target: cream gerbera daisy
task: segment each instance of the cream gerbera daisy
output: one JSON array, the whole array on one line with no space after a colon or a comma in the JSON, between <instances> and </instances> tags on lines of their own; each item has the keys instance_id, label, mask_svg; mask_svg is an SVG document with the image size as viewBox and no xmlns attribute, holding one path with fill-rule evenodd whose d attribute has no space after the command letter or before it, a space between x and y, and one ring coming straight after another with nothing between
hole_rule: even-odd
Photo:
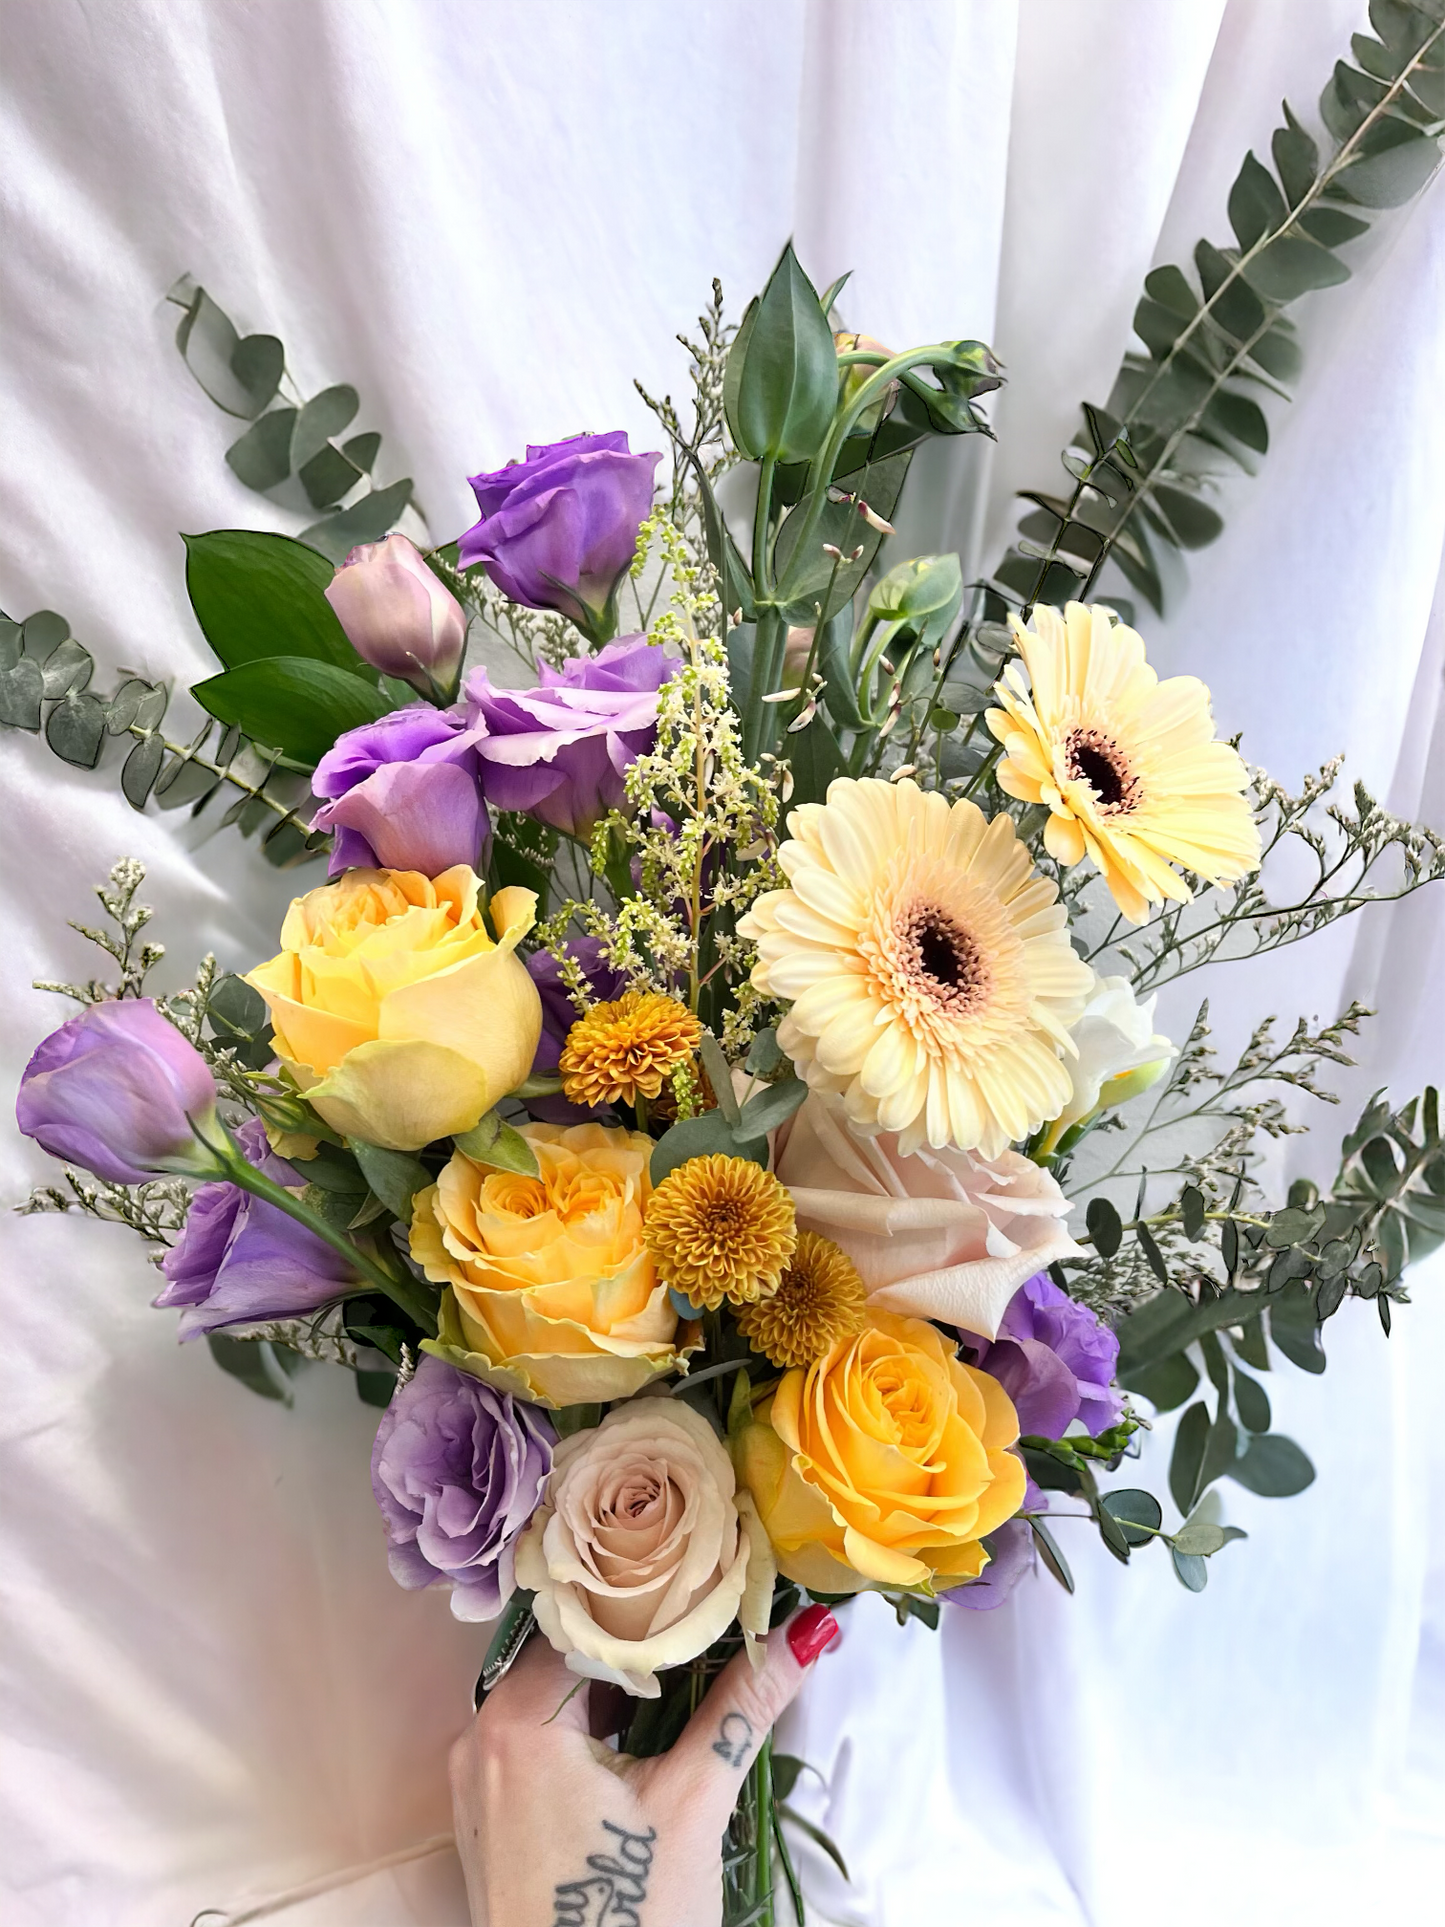
<instances>
[{"instance_id":1,"label":"cream gerbera daisy","mask_svg":"<svg viewBox=\"0 0 1445 1927\"><path fill-rule=\"evenodd\" d=\"M738 927L760 950L751 980L763 993L792 1003L777 1036L810 1086L841 1093L849 1121L865 1134L898 1132L901 1152L951 1144L993 1157L1062 1111L1072 1086L1059 1051L1074 1051L1069 1033L1093 987L1093 973L1073 952L1054 883L1036 873L1006 814L989 821L971 801L953 803L908 781L837 779L829 786L827 802L793 809L778 860L793 887L761 896Z\"/></svg>"},{"instance_id":2,"label":"cream gerbera daisy","mask_svg":"<svg viewBox=\"0 0 1445 1927\"><path fill-rule=\"evenodd\" d=\"M1178 864L1212 884L1236 881L1260 867L1259 833L1246 797L1249 774L1234 747L1215 740L1208 689L1195 677L1159 678L1146 661L1141 638L1106 609L1069 602L1063 616L1049 606L1035 609L1033 631L1008 618L1032 689L1012 662L995 688L1001 707L986 713L989 727L1007 752L996 774L1006 794L1050 809L1044 841L1054 859L1069 866L1091 856L1124 916L1136 924L1146 921L1151 903L1189 900L1193 892L1172 864Z\"/></svg>"}]
</instances>

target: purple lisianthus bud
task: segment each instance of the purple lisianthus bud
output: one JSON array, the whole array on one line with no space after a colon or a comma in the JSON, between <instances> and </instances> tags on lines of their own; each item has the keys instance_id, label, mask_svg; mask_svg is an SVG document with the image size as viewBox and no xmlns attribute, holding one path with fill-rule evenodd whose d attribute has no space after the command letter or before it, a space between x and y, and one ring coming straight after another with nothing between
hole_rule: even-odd
<instances>
[{"instance_id":1,"label":"purple lisianthus bud","mask_svg":"<svg viewBox=\"0 0 1445 1927\"><path fill-rule=\"evenodd\" d=\"M543 1411L428 1355L422 1358L412 1379L394 1396L380 1422L371 1461L372 1489L385 1520L391 1575L410 1590L450 1582L452 1614L465 1621L495 1618L514 1589L514 1543L537 1507L552 1461L556 1432Z\"/></svg>"},{"instance_id":2,"label":"purple lisianthus bud","mask_svg":"<svg viewBox=\"0 0 1445 1927\"><path fill-rule=\"evenodd\" d=\"M23 1073L16 1108L18 1127L56 1157L84 1167L105 1181L137 1185L160 1171L198 1172L212 1166L191 1125L214 1136L215 1083L203 1057L149 999L129 999L94 1004L41 1042Z\"/></svg>"},{"instance_id":3,"label":"purple lisianthus bud","mask_svg":"<svg viewBox=\"0 0 1445 1927\"><path fill-rule=\"evenodd\" d=\"M460 539L458 564L466 569L479 563L504 594L527 607L563 612L594 642L606 641L615 628L615 596L621 578L634 558L640 524L650 511L658 453L632 454L625 431L578 436L550 445L528 447L525 461L469 478L483 518Z\"/></svg>"},{"instance_id":4,"label":"purple lisianthus bud","mask_svg":"<svg viewBox=\"0 0 1445 1927\"><path fill-rule=\"evenodd\" d=\"M469 721L486 727L477 747L483 792L494 809L525 812L575 837L586 838L598 821L624 800L626 769L655 742L659 687L675 673L679 663L639 634L617 639L592 657L570 659L560 672L543 665L541 687L521 691L494 688L483 667L469 677L465 691Z\"/></svg>"},{"instance_id":5,"label":"purple lisianthus bud","mask_svg":"<svg viewBox=\"0 0 1445 1927\"><path fill-rule=\"evenodd\" d=\"M358 655L382 673L410 682L424 694L433 697L455 683L465 648L467 619L460 605L407 538L394 532L382 541L353 548L324 593Z\"/></svg>"},{"instance_id":6,"label":"purple lisianthus bud","mask_svg":"<svg viewBox=\"0 0 1445 1927\"><path fill-rule=\"evenodd\" d=\"M275 1206L228 1182L203 1184L194 1195L182 1236L160 1264L168 1285L152 1303L159 1308L180 1308L179 1337L184 1341L232 1324L262 1322L304 1316L340 1296L359 1276L329 1244ZM305 1183L293 1166L270 1152L261 1120L252 1118L235 1135L246 1158L275 1183L294 1189Z\"/></svg>"},{"instance_id":7,"label":"purple lisianthus bud","mask_svg":"<svg viewBox=\"0 0 1445 1927\"><path fill-rule=\"evenodd\" d=\"M1112 1385L1119 1351L1118 1339L1093 1313L1057 1287L1044 1273L1026 1280L1012 1298L1002 1318L995 1342L970 1332L959 1333L966 1357L1001 1383L1016 1407L1022 1435L1058 1439L1076 1417L1093 1437L1116 1422L1122 1410L1121 1395Z\"/></svg>"},{"instance_id":8,"label":"purple lisianthus bud","mask_svg":"<svg viewBox=\"0 0 1445 1927\"><path fill-rule=\"evenodd\" d=\"M467 727L456 713L419 703L343 734L320 762L311 781L315 795L328 799L312 820L312 829L331 831L335 838L328 871L333 877L352 867L417 870L432 878L459 863L481 870L490 836L489 817L479 789L476 747L486 732L480 722Z\"/></svg>"}]
</instances>

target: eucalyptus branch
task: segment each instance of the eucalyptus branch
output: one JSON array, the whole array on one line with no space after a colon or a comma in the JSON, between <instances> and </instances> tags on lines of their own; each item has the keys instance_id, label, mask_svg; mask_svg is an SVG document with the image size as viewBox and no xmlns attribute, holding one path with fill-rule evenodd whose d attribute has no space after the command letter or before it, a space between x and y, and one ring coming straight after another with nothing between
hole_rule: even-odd
<instances>
[{"instance_id":1,"label":"eucalyptus branch","mask_svg":"<svg viewBox=\"0 0 1445 1927\"><path fill-rule=\"evenodd\" d=\"M1289 210L1291 225L1298 224L1300 216L1328 198L1328 189L1362 152L1367 136L1405 96L1410 77L1430 64L1427 57L1445 38L1445 22L1427 36L1421 47L1323 169L1308 190ZM1253 245L1240 252L1213 293L1208 295L1157 365L1155 374L1125 414L1126 426L1139 418L1141 409L1176 361L1183 348L1214 314L1236 282L1248 278L1248 270L1274 240L1277 230L1266 230ZM1284 304L1278 303L1269 319L1270 324Z\"/></svg>"}]
</instances>

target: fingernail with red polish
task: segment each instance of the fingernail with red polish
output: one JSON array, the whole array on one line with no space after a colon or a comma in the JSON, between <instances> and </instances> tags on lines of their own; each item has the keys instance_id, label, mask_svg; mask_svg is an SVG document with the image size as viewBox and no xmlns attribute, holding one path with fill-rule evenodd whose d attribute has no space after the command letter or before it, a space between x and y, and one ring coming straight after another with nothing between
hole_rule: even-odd
<instances>
[{"instance_id":1,"label":"fingernail with red polish","mask_svg":"<svg viewBox=\"0 0 1445 1927\"><path fill-rule=\"evenodd\" d=\"M800 1614L787 1629L787 1639L794 1657L800 1667L810 1666L837 1639L840 1630L836 1618L825 1606L815 1604Z\"/></svg>"}]
</instances>

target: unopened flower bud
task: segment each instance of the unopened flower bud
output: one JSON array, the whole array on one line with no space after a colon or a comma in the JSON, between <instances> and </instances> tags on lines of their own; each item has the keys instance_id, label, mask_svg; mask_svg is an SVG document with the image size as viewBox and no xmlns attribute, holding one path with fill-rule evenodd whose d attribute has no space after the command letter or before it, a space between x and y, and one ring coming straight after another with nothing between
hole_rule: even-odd
<instances>
[{"instance_id":1,"label":"unopened flower bud","mask_svg":"<svg viewBox=\"0 0 1445 1927\"><path fill-rule=\"evenodd\" d=\"M460 667L466 639L466 616L461 606L406 537L393 533L379 543L355 547L324 592L353 646L364 661L385 674L408 682L432 698L452 687Z\"/></svg>"},{"instance_id":2,"label":"unopened flower bud","mask_svg":"<svg viewBox=\"0 0 1445 1927\"><path fill-rule=\"evenodd\" d=\"M152 999L129 999L92 1004L43 1041L24 1070L16 1110L19 1128L57 1158L82 1166L107 1182L136 1185L161 1170L214 1176L214 1159L197 1136L215 1133L216 1090L212 1074L200 1052L162 1015Z\"/></svg>"},{"instance_id":3,"label":"unopened flower bud","mask_svg":"<svg viewBox=\"0 0 1445 1927\"><path fill-rule=\"evenodd\" d=\"M899 382L893 381L863 412L852 432L869 433L890 413L896 402L899 390ZM863 363L854 363L840 369L840 405L845 406L854 398L864 383L876 373L876 366ZM862 334L841 332L834 335L835 348L840 355L853 352L874 353L891 360L893 352L874 338Z\"/></svg>"}]
</instances>

